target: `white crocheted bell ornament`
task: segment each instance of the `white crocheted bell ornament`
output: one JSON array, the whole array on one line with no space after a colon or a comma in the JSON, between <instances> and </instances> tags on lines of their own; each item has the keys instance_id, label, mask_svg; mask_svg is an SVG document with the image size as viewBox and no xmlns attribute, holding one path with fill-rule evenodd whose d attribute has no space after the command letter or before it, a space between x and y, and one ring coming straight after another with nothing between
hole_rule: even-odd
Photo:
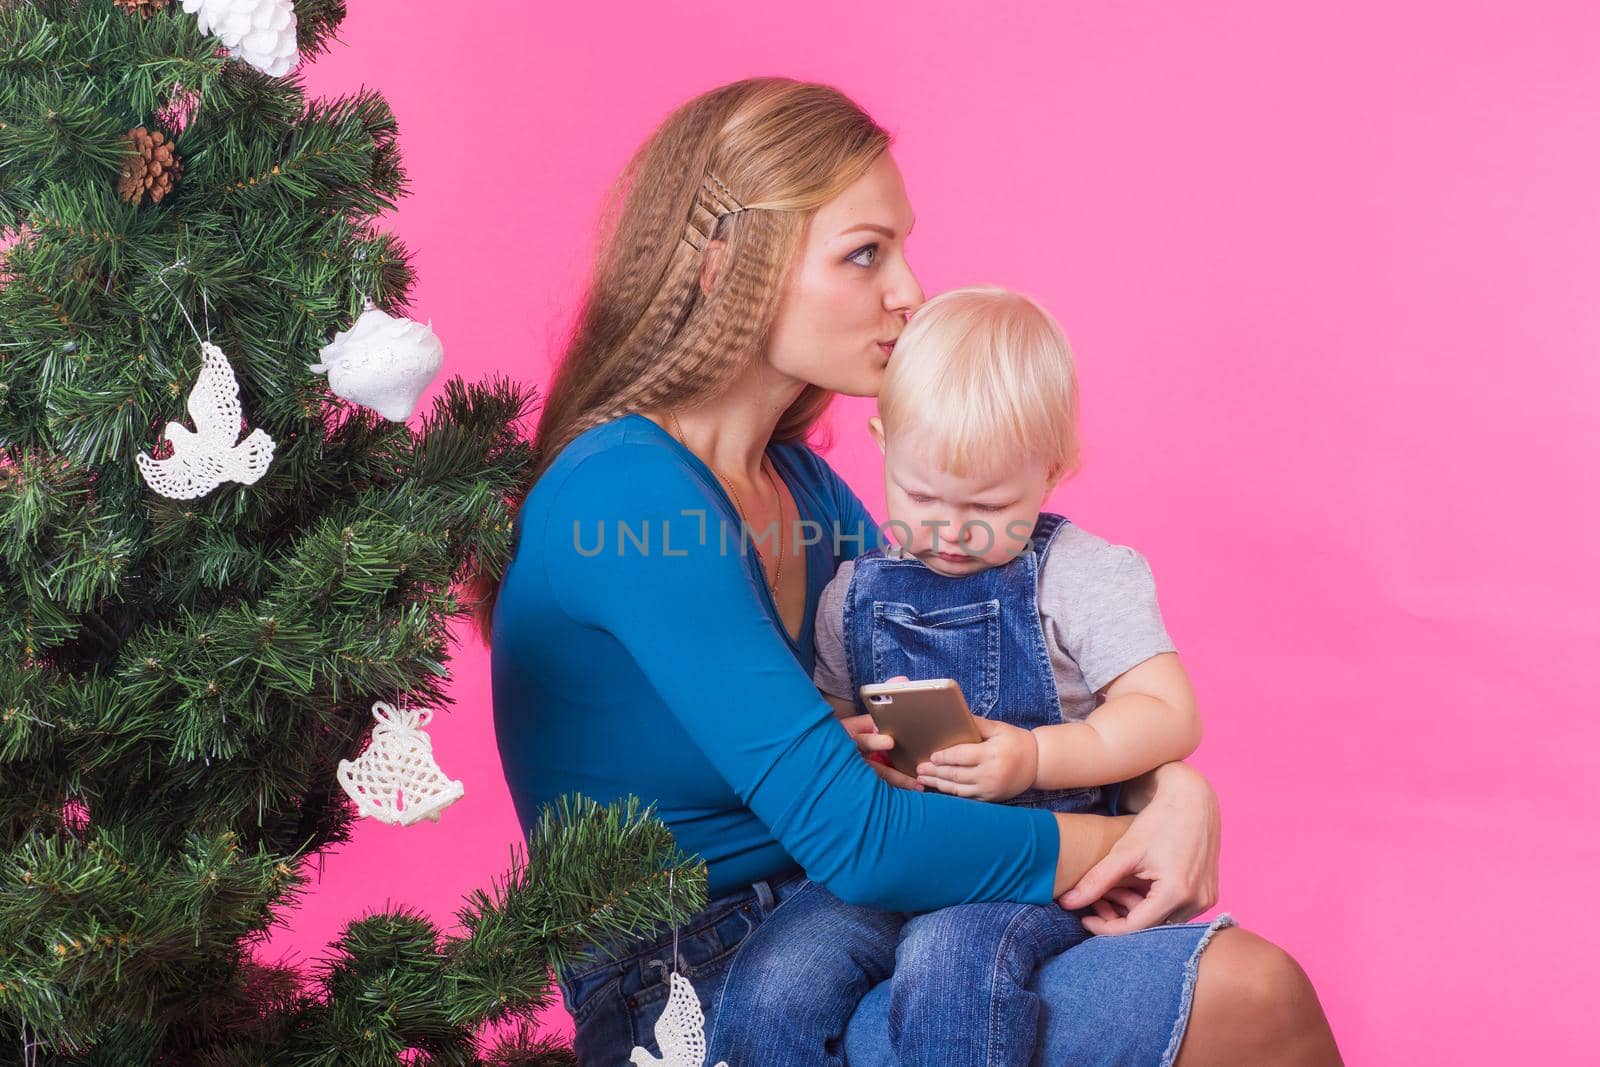
<instances>
[{"instance_id":1,"label":"white crocheted bell ornament","mask_svg":"<svg viewBox=\"0 0 1600 1067\"><path fill-rule=\"evenodd\" d=\"M258 427L240 442L242 414L237 378L222 348L203 341L201 369L185 403L195 432L176 422L167 423L164 434L173 447L169 458L157 459L141 451L134 459L148 487L168 498L191 499L206 495L226 480L253 485L271 464L275 446L272 437Z\"/></svg>"},{"instance_id":2,"label":"white crocheted bell ornament","mask_svg":"<svg viewBox=\"0 0 1600 1067\"><path fill-rule=\"evenodd\" d=\"M273 78L289 74L297 62L296 18L292 0L183 0L183 11L196 15L199 31L219 38L231 54Z\"/></svg>"},{"instance_id":3,"label":"white crocheted bell ornament","mask_svg":"<svg viewBox=\"0 0 1600 1067\"><path fill-rule=\"evenodd\" d=\"M419 398L439 371L443 360L443 347L429 325L394 317L374 307L370 302L350 329L336 333L332 341L320 350L321 362L308 366L313 372L327 372L329 388L340 397L373 409L391 421L401 422L410 417Z\"/></svg>"},{"instance_id":4,"label":"white crocheted bell ornament","mask_svg":"<svg viewBox=\"0 0 1600 1067\"><path fill-rule=\"evenodd\" d=\"M703 1067L708 1052L704 1031L704 1017L697 994L689 980L674 970L669 976L669 996L654 1026L654 1037L662 1055L658 1059L643 1048L635 1045L630 1054L630 1063L636 1067ZM719 1062L715 1067L729 1067L725 1062Z\"/></svg>"},{"instance_id":5,"label":"white crocheted bell ornament","mask_svg":"<svg viewBox=\"0 0 1600 1067\"><path fill-rule=\"evenodd\" d=\"M391 824L409 825L425 817L438 822L442 810L464 795L463 782L446 778L433 760L430 737L421 729L431 718L431 710L397 709L381 700L371 707L377 721L369 746L354 760L340 760L336 776L347 795L356 802L360 814Z\"/></svg>"}]
</instances>

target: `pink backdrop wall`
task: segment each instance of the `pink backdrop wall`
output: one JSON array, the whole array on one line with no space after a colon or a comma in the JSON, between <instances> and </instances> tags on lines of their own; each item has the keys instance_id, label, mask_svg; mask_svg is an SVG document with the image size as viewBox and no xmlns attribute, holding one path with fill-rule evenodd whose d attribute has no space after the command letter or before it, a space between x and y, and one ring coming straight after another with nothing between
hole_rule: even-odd
<instances>
[{"instance_id":1,"label":"pink backdrop wall","mask_svg":"<svg viewBox=\"0 0 1600 1067\"><path fill-rule=\"evenodd\" d=\"M319 94L380 87L398 112L413 191L390 224L414 249L421 282L413 310L445 339L448 375L508 372L542 385L585 273L598 198L632 149L678 101L738 76L780 73L838 84L889 127L920 223L909 251L929 294L966 282L1010 284L1045 300L1065 325L1081 366L1088 467L1051 506L1152 559L1169 625L1200 691L1208 732L1196 761L1214 780L1226 813L1221 907L1294 953L1313 977L1350 1064L1572 1062L1600 1056L1590 1005L1600 938L1588 913L1600 863L1588 771L1600 730L1580 700L1579 665L1600 636L1595 412L1600 334L1600 20L1591 4L1357 3L1324 9L1276 3L1017 5L982 13L971 4L538 4L485 0L458 15L415 0L353 0L343 43L309 73ZM465 893L501 872L519 832L494 753L485 653L465 639L454 662L456 706L431 727L440 763L469 789L437 826L362 826L267 953L308 959L368 904L417 904L447 923ZM840 401L831 459L882 519L880 473L864 425L871 401Z\"/></svg>"}]
</instances>

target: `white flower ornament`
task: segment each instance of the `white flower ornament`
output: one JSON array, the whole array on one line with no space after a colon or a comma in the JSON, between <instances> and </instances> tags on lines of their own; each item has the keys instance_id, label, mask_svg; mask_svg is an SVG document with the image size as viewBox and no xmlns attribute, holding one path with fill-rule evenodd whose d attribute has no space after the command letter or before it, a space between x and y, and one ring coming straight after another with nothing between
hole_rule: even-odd
<instances>
[{"instance_id":1,"label":"white flower ornament","mask_svg":"<svg viewBox=\"0 0 1600 1067\"><path fill-rule=\"evenodd\" d=\"M183 11L197 16L197 26L201 32L217 37L231 54L272 77L281 77L289 73L297 63L297 22L292 0L183 0Z\"/></svg>"},{"instance_id":2,"label":"white flower ornament","mask_svg":"<svg viewBox=\"0 0 1600 1067\"><path fill-rule=\"evenodd\" d=\"M313 372L327 372L329 388L340 397L373 409L391 421L402 422L410 417L419 398L440 370L443 358L443 346L429 325L389 315L369 303L350 329L338 332L320 352L321 362L308 366Z\"/></svg>"}]
</instances>

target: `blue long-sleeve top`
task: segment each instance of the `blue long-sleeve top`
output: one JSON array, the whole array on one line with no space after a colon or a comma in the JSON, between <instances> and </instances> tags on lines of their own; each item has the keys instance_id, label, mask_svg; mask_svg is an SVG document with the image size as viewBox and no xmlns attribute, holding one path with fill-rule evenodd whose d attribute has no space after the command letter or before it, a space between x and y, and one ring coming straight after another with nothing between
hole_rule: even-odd
<instances>
[{"instance_id":1,"label":"blue long-sleeve top","mask_svg":"<svg viewBox=\"0 0 1600 1067\"><path fill-rule=\"evenodd\" d=\"M818 599L839 563L881 543L881 533L858 497L815 451L803 445L769 444L768 454L805 520L807 587L805 618L798 643L784 629L753 548L739 549L740 519L718 479L699 458L651 420L632 413L592 428L570 442L540 477L517 514L515 552L497 599L491 645L494 722L504 771L524 832L532 829L542 804L570 791L607 803L631 794L653 804L683 850L707 862L711 897L799 868L845 901L897 910L925 910L974 900L1050 901L1061 840L1052 813L891 787L868 766L813 684L812 625Z\"/></svg>"}]
</instances>

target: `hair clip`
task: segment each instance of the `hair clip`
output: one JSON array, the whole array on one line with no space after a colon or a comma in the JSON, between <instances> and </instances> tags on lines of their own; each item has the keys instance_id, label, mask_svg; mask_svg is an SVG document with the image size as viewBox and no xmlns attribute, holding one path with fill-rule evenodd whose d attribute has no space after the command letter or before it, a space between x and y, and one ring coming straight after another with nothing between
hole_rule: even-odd
<instances>
[{"instance_id":1,"label":"hair clip","mask_svg":"<svg viewBox=\"0 0 1600 1067\"><path fill-rule=\"evenodd\" d=\"M712 171L706 170L700 186L704 194L705 205L715 218L719 218L726 214L736 213L745 210L744 206L723 181Z\"/></svg>"}]
</instances>

